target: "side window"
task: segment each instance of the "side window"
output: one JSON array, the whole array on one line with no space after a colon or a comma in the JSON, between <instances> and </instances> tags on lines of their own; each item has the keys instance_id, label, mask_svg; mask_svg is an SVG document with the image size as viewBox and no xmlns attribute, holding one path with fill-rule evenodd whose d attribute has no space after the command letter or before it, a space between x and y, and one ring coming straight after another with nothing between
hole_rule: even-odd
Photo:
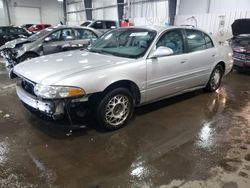
<instances>
[{"instance_id":1,"label":"side window","mask_svg":"<svg viewBox=\"0 0 250 188\"><path fill-rule=\"evenodd\" d=\"M98 21L94 23L91 27L95 29L103 29L103 22L102 21Z\"/></svg>"},{"instance_id":2,"label":"side window","mask_svg":"<svg viewBox=\"0 0 250 188\"><path fill-rule=\"evenodd\" d=\"M96 39L97 37L93 32L88 30L82 29L75 29L75 35L76 39Z\"/></svg>"},{"instance_id":3,"label":"side window","mask_svg":"<svg viewBox=\"0 0 250 188\"><path fill-rule=\"evenodd\" d=\"M51 42L60 41L61 35L61 30L59 30L54 32L48 37L51 37Z\"/></svg>"},{"instance_id":4,"label":"side window","mask_svg":"<svg viewBox=\"0 0 250 188\"><path fill-rule=\"evenodd\" d=\"M161 37L157 43L156 46L157 48L161 46L167 47L172 49L174 53L174 55L180 54L184 53L184 44L182 34L179 30L172 30L174 31L169 31L162 36Z\"/></svg>"},{"instance_id":5,"label":"side window","mask_svg":"<svg viewBox=\"0 0 250 188\"><path fill-rule=\"evenodd\" d=\"M187 43L189 51L189 52L193 52L202 50L206 49L206 44L205 40L204 35L202 32L194 30L186 30L187 39Z\"/></svg>"},{"instance_id":6,"label":"side window","mask_svg":"<svg viewBox=\"0 0 250 188\"><path fill-rule=\"evenodd\" d=\"M72 40L74 39L73 35L74 37L73 32L71 29L63 29L61 35L61 40Z\"/></svg>"},{"instance_id":7,"label":"side window","mask_svg":"<svg viewBox=\"0 0 250 188\"><path fill-rule=\"evenodd\" d=\"M206 46L207 48L211 48L215 46L214 45L210 37L206 34L204 34L205 38Z\"/></svg>"},{"instance_id":8,"label":"side window","mask_svg":"<svg viewBox=\"0 0 250 188\"><path fill-rule=\"evenodd\" d=\"M4 29L2 28L0 28L0 34L4 34Z\"/></svg>"},{"instance_id":9,"label":"side window","mask_svg":"<svg viewBox=\"0 0 250 188\"><path fill-rule=\"evenodd\" d=\"M10 27L8 30L9 31L7 32L12 34L17 32L17 29L15 28Z\"/></svg>"},{"instance_id":10,"label":"side window","mask_svg":"<svg viewBox=\"0 0 250 188\"><path fill-rule=\"evenodd\" d=\"M108 21L104 22L106 23L106 29L116 28L116 23L112 21Z\"/></svg>"},{"instance_id":11,"label":"side window","mask_svg":"<svg viewBox=\"0 0 250 188\"><path fill-rule=\"evenodd\" d=\"M17 29L19 34L20 32L21 34L26 32L23 30L25 29L19 28Z\"/></svg>"}]
</instances>

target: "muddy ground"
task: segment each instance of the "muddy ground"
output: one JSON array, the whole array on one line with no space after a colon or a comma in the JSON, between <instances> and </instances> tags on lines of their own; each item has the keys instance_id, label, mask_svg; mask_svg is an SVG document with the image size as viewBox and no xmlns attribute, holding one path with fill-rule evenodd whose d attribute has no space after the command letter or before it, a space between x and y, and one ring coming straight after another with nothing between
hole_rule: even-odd
<instances>
[{"instance_id":1,"label":"muddy ground","mask_svg":"<svg viewBox=\"0 0 250 188\"><path fill-rule=\"evenodd\" d=\"M71 129L68 122L53 122L33 115L22 106L15 93L15 82L8 79L4 66L0 63L0 187L67 187L72 188L76 187L105 188L118 187L122 188L133 187L153 187L170 188L174 187L187 188L206 187L217 188L250 188L250 75L234 72L224 78L222 86L216 93L205 93L201 90L162 101L142 107L136 109L136 115L130 124L125 128L111 132L102 132L93 125L80 129Z\"/></svg>"}]
</instances>

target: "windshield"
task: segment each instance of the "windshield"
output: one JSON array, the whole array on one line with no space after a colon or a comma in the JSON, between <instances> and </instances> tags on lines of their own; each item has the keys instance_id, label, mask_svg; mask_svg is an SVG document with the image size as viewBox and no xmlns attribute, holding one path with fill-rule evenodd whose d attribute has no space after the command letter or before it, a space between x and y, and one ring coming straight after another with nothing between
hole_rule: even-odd
<instances>
[{"instance_id":1,"label":"windshield","mask_svg":"<svg viewBox=\"0 0 250 188\"><path fill-rule=\"evenodd\" d=\"M92 22L87 22L89 21L85 22L82 24L80 25L83 26L87 26Z\"/></svg>"},{"instance_id":2,"label":"windshield","mask_svg":"<svg viewBox=\"0 0 250 188\"><path fill-rule=\"evenodd\" d=\"M94 52L113 55L121 57L136 58L142 57L144 55L154 39L156 35L156 31L146 29L132 28L128 28L124 29L119 29L108 32L103 35L91 45L88 49L90 52Z\"/></svg>"},{"instance_id":3,"label":"windshield","mask_svg":"<svg viewBox=\"0 0 250 188\"><path fill-rule=\"evenodd\" d=\"M53 31L53 28L47 28L45 29L44 29L39 32L38 32L35 34L29 37L28 40L33 41L38 39L48 34L52 31Z\"/></svg>"}]
</instances>

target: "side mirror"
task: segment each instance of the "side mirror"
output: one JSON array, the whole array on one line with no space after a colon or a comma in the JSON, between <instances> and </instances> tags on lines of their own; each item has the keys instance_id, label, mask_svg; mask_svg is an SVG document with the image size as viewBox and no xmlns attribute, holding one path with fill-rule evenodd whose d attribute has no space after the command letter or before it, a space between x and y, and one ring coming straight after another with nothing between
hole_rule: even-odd
<instances>
[{"instance_id":1,"label":"side mirror","mask_svg":"<svg viewBox=\"0 0 250 188\"><path fill-rule=\"evenodd\" d=\"M173 50L170 48L162 46L161 46L157 48L153 53L151 57L151 58L155 58L167 56L174 54Z\"/></svg>"},{"instance_id":2,"label":"side mirror","mask_svg":"<svg viewBox=\"0 0 250 188\"><path fill-rule=\"evenodd\" d=\"M43 40L46 42L49 42L53 39L51 37L47 37Z\"/></svg>"}]
</instances>

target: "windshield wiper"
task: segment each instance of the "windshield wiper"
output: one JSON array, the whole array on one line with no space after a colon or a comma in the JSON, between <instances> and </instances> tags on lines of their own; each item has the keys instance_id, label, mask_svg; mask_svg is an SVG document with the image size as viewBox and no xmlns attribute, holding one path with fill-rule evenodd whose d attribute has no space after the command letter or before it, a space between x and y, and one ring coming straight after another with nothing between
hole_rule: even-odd
<instances>
[{"instance_id":1,"label":"windshield wiper","mask_svg":"<svg viewBox=\"0 0 250 188\"><path fill-rule=\"evenodd\" d=\"M90 52L99 53L99 54L103 54L114 55L104 50L98 49L86 49Z\"/></svg>"},{"instance_id":2,"label":"windshield wiper","mask_svg":"<svg viewBox=\"0 0 250 188\"><path fill-rule=\"evenodd\" d=\"M94 49L87 49L89 52L100 53L102 52L102 50Z\"/></svg>"}]
</instances>

